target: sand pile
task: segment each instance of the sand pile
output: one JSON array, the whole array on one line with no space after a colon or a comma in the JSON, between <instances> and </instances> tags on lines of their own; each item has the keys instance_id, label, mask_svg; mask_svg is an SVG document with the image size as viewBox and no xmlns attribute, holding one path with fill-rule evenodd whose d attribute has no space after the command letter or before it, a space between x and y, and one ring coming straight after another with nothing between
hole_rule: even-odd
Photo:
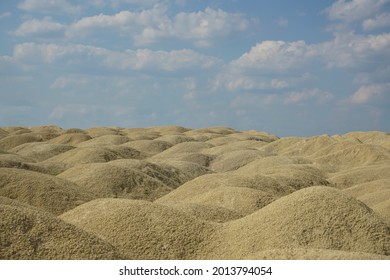
<instances>
[{"instance_id":1,"label":"sand pile","mask_svg":"<svg viewBox=\"0 0 390 280\"><path fill-rule=\"evenodd\" d=\"M215 229L212 225L168 207L144 201L140 201L119 199L102 199L89 202L74 209L60 216L62 220L75 225L95 235L119 248L121 254L128 259L191 259L198 255L203 248L202 244L212 233Z\"/></svg>"},{"instance_id":2,"label":"sand pile","mask_svg":"<svg viewBox=\"0 0 390 280\"><path fill-rule=\"evenodd\" d=\"M61 154L74 148L73 146L68 145L43 143L39 142L29 143L23 144L9 150L9 152L17 154L25 157L32 158L38 162L43 161L57 155Z\"/></svg>"},{"instance_id":3,"label":"sand pile","mask_svg":"<svg viewBox=\"0 0 390 280\"><path fill-rule=\"evenodd\" d=\"M66 129L52 125L31 127L0 127L0 258L8 259L76 259L124 258L129 259L390 259L390 134L383 132L353 132L342 135L321 135L307 138L299 137L280 138L273 134L251 130L243 132L224 126L195 129L173 126L141 128L97 127L86 129L72 128Z\"/></svg>"},{"instance_id":4,"label":"sand pile","mask_svg":"<svg viewBox=\"0 0 390 280\"><path fill-rule=\"evenodd\" d=\"M271 249L302 248L311 248L370 253L384 255L390 255L390 227L381 219L377 216L365 205L333 188L318 186L301 190L281 198L252 214L241 219L224 224L223 230L214 236L217 239L212 241L208 255L211 258L217 258L240 259L260 251Z\"/></svg>"},{"instance_id":5,"label":"sand pile","mask_svg":"<svg viewBox=\"0 0 390 280\"><path fill-rule=\"evenodd\" d=\"M0 196L0 259L28 259L30 260L39 259L118 259L122 258L115 247L91 234L85 232L72 225L66 223L52 215L14 201Z\"/></svg>"},{"instance_id":6,"label":"sand pile","mask_svg":"<svg viewBox=\"0 0 390 280\"><path fill-rule=\"evenodd\" d=\"M81 133L66 133L54 138L49 140L48 143L55 144L60 144L76 146L78 144L88 140L93 139L89 135Z\"/></svg>"},{"instance_id":7,"label":"sand pile","mask_svg":"<svg viewBox=\"0 0 390 280\"><path fill-rule=\"evenodd\" d=\"M121 166L98 163L90 163L76 166L65 171L57 176L58 177L74 183L78 185L80 189L93 194L97 197L104 198L114 198L116 197L134 199L154 200L157 198L169 193L172 189L161 182L138 170Z\"/></svg>"},{"instance_id":8,"label":"sand pile","mask_svg":"<svg viewBox=\"0 0 390 280\"><path fill-rule=\"evenodd\" d=\"M45 210L57 215L86 202L94 198L94 194L85 190L81 189L76 185L69 181L58 178L37 172L11 168L0 168L0 196L2 196L17 200Z\"/></svg>"}]
</instances>

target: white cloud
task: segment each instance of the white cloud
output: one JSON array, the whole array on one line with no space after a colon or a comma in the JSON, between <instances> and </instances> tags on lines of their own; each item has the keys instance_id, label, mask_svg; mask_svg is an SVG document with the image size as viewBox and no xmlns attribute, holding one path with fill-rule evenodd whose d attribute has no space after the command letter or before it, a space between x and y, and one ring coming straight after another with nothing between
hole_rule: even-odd
<instances>
[{"instance_id":1,"label":"white cloud","mask_svg":"<svg viewBox=\"0 0 390 280\"><path fill-rule=\"evenodd\" d=\"M289 22L286 18L280 17L276 22L279 26L283 27L287 27L289 23Z\"/></svg>"},{"instance_id":2,"label":"white cloud","mask_svg":"<svg viewBox=\"0 0 390 280\"><path fill-rule=\"evenodd\" d=\"M390 54L389 50L390 46L390 33L388 33L377 35L370 35L366 36L351 34L336 36L333 41L324 43L318 46L318 52L323 54L328 61L328 66L335 67L344 68L359 72L369 72L376 71L388 65L390 60Z\"/></svg>"},{"instance_id":3,"label":"white cloud","mask_svg":"<svg viewBox=\"0 0 390 280\"><path fill-rule=\"evenodd\" d=\"M188 49L168 51L153 51L146 49L141 49L137 50L127 50L123 52L111 52L105 60L105 64L111 68L122 69L132 69L136 70L145 69L155 70L174 71L181 69L198 68L207 69L216 66L221 63L217 58L207 56Z\"/></svg>"},{"instance_id":4,"label":"white cloud","mask_svg":"<svg viewBox=\"0 0 390 280\"><path fill-rule=\"evenodd\" d=\"M238 59L230 63L235 67L250 69L278 71L301 67L305 63L311 58L315 57L317 54L311 45L307 45L304 41L287 42L283 41L263 41L255 46L248 52L244 54Z\"/></svg>"},{"instance_id":5,"label":"white cloud","mask_svg":"<svg viewBox=\"0 0 390 280\"><path fill-rule=\"evenodd\" d=\"M13 54L14 58L20 61L32 61L48 63L53 63L62 58L66 56L78 56L82 55L83 57L88 56L102 56L107 55L108 51L105 49L91 46L76 44L61 45L55 44L48 44L26 43L15 45Z\"/></svg>"},{"instance_id":6,"label":"white cloud","mask_svg":"<svg viewBox=\"0 0 390 280\"><path fill-rule=\"evenodd\" d=\"M108 15L100 14L95 16L85 17L77 21L71 25L66 32L67 37L85 36L92 32L98 31L102 28L112 28L115 32L131 34L131 31L136 32L141 27L160 24L167 20L165 13L165 8L156 5L153 9L145 10L138 12L122 11L113 15Z\"/></svg>"},{"instance_id":7,"label":"white cloud","mask_svg":"<svg viewBox=\"0 0 390 280\"><path fill-rule=\"evenodd\" d=\"M338 20L346 22L352 22L361 21L370 17L376 14L385 4L389 2L389 0L353 0L349 1L343 0L338 0L329 7L325 11L330 19L334 20Z\"/></svg>"},{"instance_id":8,"label":"white cloud","mask_svg":"<svg viewBox=\"0 0 390 280\"><path fill-rule=\"evenodd\" d=\"M79 13L82 10L81 6L79 6L73 5L66 0L25 0L17 6L19 7L17 8L30 12L56 13L63 12L71 14Z\"/></svg>"},{"instance_id":9,"label":"white cloud","mask_svg":"<svg viewBox=\"0 0 390 280\"><path fill-rule=\"evenodd\" d=\"M243 31L247 29L249 24L243 15L235 13L229 13L222 10L215 10L208 7L203 11L188 13L183 12L176 14L174 18L170 18L167 14L167 7L160 5L156 5L152 8L138 12L122 11L113 15L107 15L101 14L96 16L86 17L81 19L70 26L65 34L69 37L85 36L102 28L111 28L114 32L118 32L122 35L132 37L137 45L145 45L154 43L160 39L168 38L172 38L194 42L197 46L210 46L215 39L226 36L235 31Z\"/></svg>"},{"instance_id":10,"label":"white cloud","mask_svg":"<svg viewBox=\"0 0 390 280\"><path fill-rule=\"evenodd\" d=\"M111 51L106 49L87 45L73 44L61 45L51 44L23 43L15 46L14 51L13 58L20 62L41 64L41 62L49 64L58 63L62 59L67 58L67 62L71 61L75 61L80 64L85 64L90 67L94 67L94 63L100 66L105 66L106 69L131 70L174 71L182 69L207 69L217 66L222 62L218 59L214 57L204 55L188 49L168 51L154 51L146 49L132 50L126 50L122 52Z\"/></svg>"},{"instance_id":11,"label":"white cloud","mask_svg":"<svg viewBox=\"0 0 390 280\"><path fill-rule=\"evenodd\" d=\"M55 22L49 17L45 17L43 20L31 19L33 20L28 20L24 22L15 30L14 35L19 36L39 35L40 34L50 33L62 31L65 29L65 25Z\"/></svg>"},{"instance_id":12,"label":"white cloud","mask_svg":"<svg viewBox=\"0 0 390 280\"><path fill-rule=\"evenodd\" d=\"M390 101L390 83L387 83L383 84L374 84L361 86L351 97L350 99L351 103L358 104L363 104L371 102L377 100L382 100L385 98Z\"/></svg>"},{"instance_id":13,"label":"white cloud","mask_svg":"<svg viewBox=\"0 0 390 280\"><path fill-rule=\"evenodd\" d=\"M10 12L6 12L1 14L0 15L0 20L3 19L11 17L12 14Z\"/></svg>"},{"instance_id":14,"label":"white cloud","mask_svg":"<svg viewBox=\"0 0 390 280\"><path fill-rule=\"evenodd\" d=\"M331 93L318 89L308 89L310 90L306 90L298 92L289 92L284 99L284 103L287 104L292 104L301 103L309 100L313 100L318 104L323 104L333 99L334 95Z\"/></svg>"},{"instance_id":15,"label":"white cloud","mask_svg":"<svg viewBox=\"0 0 390 280\"><path fill-rule=\"evenodd\" d=\"M374 18L367 19L363 21L362 25L364 30L368 31L376 29L390 26L390 13L386 12L378 15Z\"/></svg>"}]
</instances>

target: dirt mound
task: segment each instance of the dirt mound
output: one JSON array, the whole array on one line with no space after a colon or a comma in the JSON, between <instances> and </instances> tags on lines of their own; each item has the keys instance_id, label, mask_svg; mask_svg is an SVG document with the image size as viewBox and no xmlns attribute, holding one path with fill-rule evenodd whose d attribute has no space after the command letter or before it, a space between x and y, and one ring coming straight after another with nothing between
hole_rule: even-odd
<instances>
[{"instance_id":1,"label":"dirt mound","mask_svg":"<svg viewBox=\"0 0 390 280\"><path fill-rule=\"evenodd\" d=\"M4 137L0 139L0 150L2 150L7 151L13 148L26 143L35 142L39 142L44 141L44 139L40 134L30 133L25 133L27 134L16 135L12 135Z\"/></svg>"},{"instance_id":2,"label":"dirt mound","mask_svg":"<svg viewBox=\"0 0 390 280\"><path fill-rule=\"evenodd\" d=\"M172 147L174 145L165 141L155 140L134 140L136 141L132 141L122 144L122 146L124 146L132 148L142 152L146 154L153 155L160 153L167 149Z\"/></svg>"},{"instance_id":3,"label":"dirt mound","mask_svg":"<svg viewBox=\"0 0 390 280\"><path fill-rule=\"evenodd\" d=\"M211 163L209 167L212 170L216 172L225 172L235 170L241 167L258 158L263 157L263 153L257 150L239 150L225 153L215 158Z\"/></svg>"},{"instance_id":4,"label":"dirt mound","mask_svg":"<svg viewBox=\"0 0 390 280\"><path fill-rule=\"evenodd\" d=\"M93 138L94 138L106 135L122 135L121 130L120 128L114 127L95 127L87 129L84 131Z\"/></svg>"},{"instance_id":5,"label":"dirt mound","mask_svg":"<svg viewBox=\"0 0 390 280\"><path fill-rule=\"evenodd\" d=\"M5 199L0 197L0 249L0 259L25 259L29 260L56 259L60 259L64 260L71 259L118 259L122 258L114 247L108 243L71 225L66 223L52 215L10 200Z\"/></svg>"},{"instance_id":6,"label":"dirt mound","mask_svg":"<svg viewBox=\"0 0 390 280\"><path fill-rule=\"evenodd\" d=\"M320 186L300 190L277 200L254 213L241 219L224 224L223 228L218 233L209 248L209 258L217 258L240 259L263 250L276 249L299 248L326 249L370 253L382 255L390 255L390 227L381 219L377 216L365 205L333 188Z\"/></svg>"},{"instance_id":7,"label":"dirt mound","mask_svg":"<svg viewBox=\"0 0 390 280\"><path fill-rule=\"evenodd\" d=\"M65 133L67 134L63 134L55 138L49 140L48 143L55 144L60 144L76 146L78 144L88 140L93 139L89 135L81 133Z\"/></svg>"},{"instance_id":8,"label":"dirt mound","mask_svg":"<svg viewBox=\"0 0 390 280\"><path fill-rule=\"evenodd\" d=\"M164 204L171 205L182 202L203 204L206 205L212 205L228 209L235 212L240 213L240 215L247 215L263 207L277 198L269 193L251 188L251 181L245 180L246 178L223 174L208 174L197 178L182 185L168 194L155 201Z\"/></svg>"},{"instance_id":9,"label":"dirt mound","mask_svg":"<svg viewBox=\"0 0 390 280\"><path fill-rule=\"evenodd\" d=\"M141 159L145 157L142 153L134 149L128 147L116 146L111 146L103 147L97 146L99 147L79 147L50 158L46 161L55 162L60 162L72 166L79 164L91 163L106 162L113 160L127 158Z\"/></svg>"},{"instance_id":10,"label":"dirt mound","mask_svg":"<svg viewBox=\"0 0 390 280\"><path fill-rule=\"evenodd\" d=\"M170 187L175 188L179 186L190 179L190 177L179 169L167 164L161 163L163 164L156 164L146 161L142 160L128 159L121 159L119 160L110 161L108 164L115 166L123 167L127 168L140 170L140 171Z\"/></svg>"},{"instance_id":11,"label":"dirt mound","mask_svg":"<svg viewBox=\"0 0 390 280\"><path fill-rule=\"evenodd\" d=\"M335 166L341 169L351 168L360 166L385 163L388 164L390 163L390 152L386 149L382 147L377 145L367 144L354 144L348 143L347 147L345 147L344 142L339 142L321 150L311 156L316 162Z\"/></svg>"},{"instance_id":12,"label":"dirt mound","mask_svg":"<svg viewBox=\"0 0 390 280\"><path fill-rule=\"evenodd\" d=\"M175 134L171 135L167 134L169 135L164 135L155 139L160 141L164 141L174 145L185 142L195 142L195 139L192 137L184 135L177 135Z\"/></svg>"},{"instance_id":13,"label":"dirt mound","mask_svg":"<svg viewBox=\"0 0 390 280\"><path fill-rule=\"evenodd\" d=\"M0 128L0 139L5 137L9 135L10 134L6 131Z\"/></svg>"},{"instance_id":14,"label":"dirt mound","mask_svg":"<svg viewBox=\"0 0 390 280\"><path fill-rule=\"evenodd\" d=\"M358 167L340 172L334 174L328 179L332 186L340 189L344 189L358 184L369 182L381 179L390 179L390 165L374 165L372 166L368 166Z\"/></svg>"},{"instance_id":15,"label":"dirt mound","mask_svg":"<svg viewBox=\"0 0 390 280\"><path fill-rule=\"evenodd\" d=\"M361 252L354 252L334 250L319 249L301 248L290 248L288 249L277 249L261 251L250 255L244 258L246 259L273 260L390 260L390 256L381 255Z\"/></svg>"},{"instance_id":16,"label":"dirt mound","mask_svg":"<svg viewBox=\"0 0 390 280\"><path fill-rule=\"evenodd\" d=\"M178 210L189 215L196 217L197 219L219 223L224 223L228 221L235 220L243 217L243 215L236 211L215 205L210 204L185 202L176 202L174 203L166 203L165 205ZM165 203L159 203L164 204Z\"/></svg>"},{"instance_id":17,"label":"dirt mound","mask_svg":"<svg viewBox=\"0 0 390 280\"><path fill-rule=\"evenodd\" d=\"M9 150L9 152L14 153L26 157L32 158L39 162L47 159L70 150L75 147L69 145L53 144L39 142L37 143L29 143L23 144Z\"/></svg>"},{"instance_id":18,"label":"dirt mound","mask_svg":"<svg viewBox=\"0 0 390 280\"><path fill-rule=\"evenodd\" d=\"M366 183L358 184L344 190L344 192L356 198L364 203L372 209L380 216L386 220L390 224L390 179L382 179Z\"/></svg>"},{"instance_id":19,"label":"dirt mound","mask_svg":"<svg viewBox=\"0 0 390 280\"><path fill-rule=\"evenodd\" d=\"M90 200L94 197L92 194L79 188L78 186L68 181L48 175L43 174L36 172L11 168L0 168L0 196L2 196L17 200L43 209L57 215L62 213Z\"/></svg>"},{"instance_id":20,"label":"dirt mound","mask_svg":"<svg viewBox=\"0 0 390 280\"><path fill-rule=\"evenodd\" d=\"M114 245L126 259L193 259L202 251L204 242L214 230L214 226L166 206L148 202L124 199L98 199L82 205L60 216L62 220L77 226L90 233L94 234L100 238Z\"/></svg>"},{"instance_id":21,"label":"dirt mound","mask_svg":"<svg viewBox=\"0 0 390 280\"><path fill-rule=\"evenodd\" d=\"M130 139L128 137L119 135L105 135L97 137L82 142L77 145L79 147L87 147L102 146L115 145L119 145L128 142Z\"/></svg>"},{"instance_id":22,"label":"dirt mound","mask_svg":"<svg viewBox=\"0 0 390 280\"><path fill-rule=\"evenodd\" d=\"M153 200L170 192L172 189L161 182L151 177L144 173L137 170L124 167L100 163L92 163L90 164L83 164L69 169L58 175L57 177L70 181L76 184L84 190L94 194L96 197L105 198L117 198L115 197L150 200Z\"/></svg>"}]
</instances>

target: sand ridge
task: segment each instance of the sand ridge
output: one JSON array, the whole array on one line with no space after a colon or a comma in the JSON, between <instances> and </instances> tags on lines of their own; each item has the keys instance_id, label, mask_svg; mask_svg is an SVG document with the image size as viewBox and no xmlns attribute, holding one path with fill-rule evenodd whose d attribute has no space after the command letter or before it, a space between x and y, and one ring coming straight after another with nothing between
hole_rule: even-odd
<instances>
[{"instance_id":1,"label":"sand ridge","mask_svg":"<svg viewBox=\"0 0 390 280\"><path fill-rule=\"evenodd\" d=\"M352 132L341 135L322 135L310 137L279 137L270 133L251 130L240 131L224 126L193 129L176 126L167 126L143 128L95 127L86 129L72 128L67 129L52 125L32 127L10 126L0 128L0 259L390 259L390 133L377 131L365 132Z\"/></svg>"}]
</instances>

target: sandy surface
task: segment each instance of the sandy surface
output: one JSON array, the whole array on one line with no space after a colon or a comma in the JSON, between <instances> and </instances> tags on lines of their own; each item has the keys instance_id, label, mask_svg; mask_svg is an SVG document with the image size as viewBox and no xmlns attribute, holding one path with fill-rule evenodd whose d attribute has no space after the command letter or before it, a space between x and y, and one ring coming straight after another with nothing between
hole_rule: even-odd
<instances>
[{"instance_id":1,"label":"sandy surface","mask_svg":"<svg viewBox=\"0 0 390 280\"><path fill-rule=\"evenodd\" d=\"M342 135L322 135L308 138L280 137L266 132L239 131L226 127L191 129L175 126L140 128L97 127L84 130L75 128L65 129L54 126L34 127L0 127L0 259L390 259L390 134L383 132L353 132Z\"/></svg>"}]
</instances>

